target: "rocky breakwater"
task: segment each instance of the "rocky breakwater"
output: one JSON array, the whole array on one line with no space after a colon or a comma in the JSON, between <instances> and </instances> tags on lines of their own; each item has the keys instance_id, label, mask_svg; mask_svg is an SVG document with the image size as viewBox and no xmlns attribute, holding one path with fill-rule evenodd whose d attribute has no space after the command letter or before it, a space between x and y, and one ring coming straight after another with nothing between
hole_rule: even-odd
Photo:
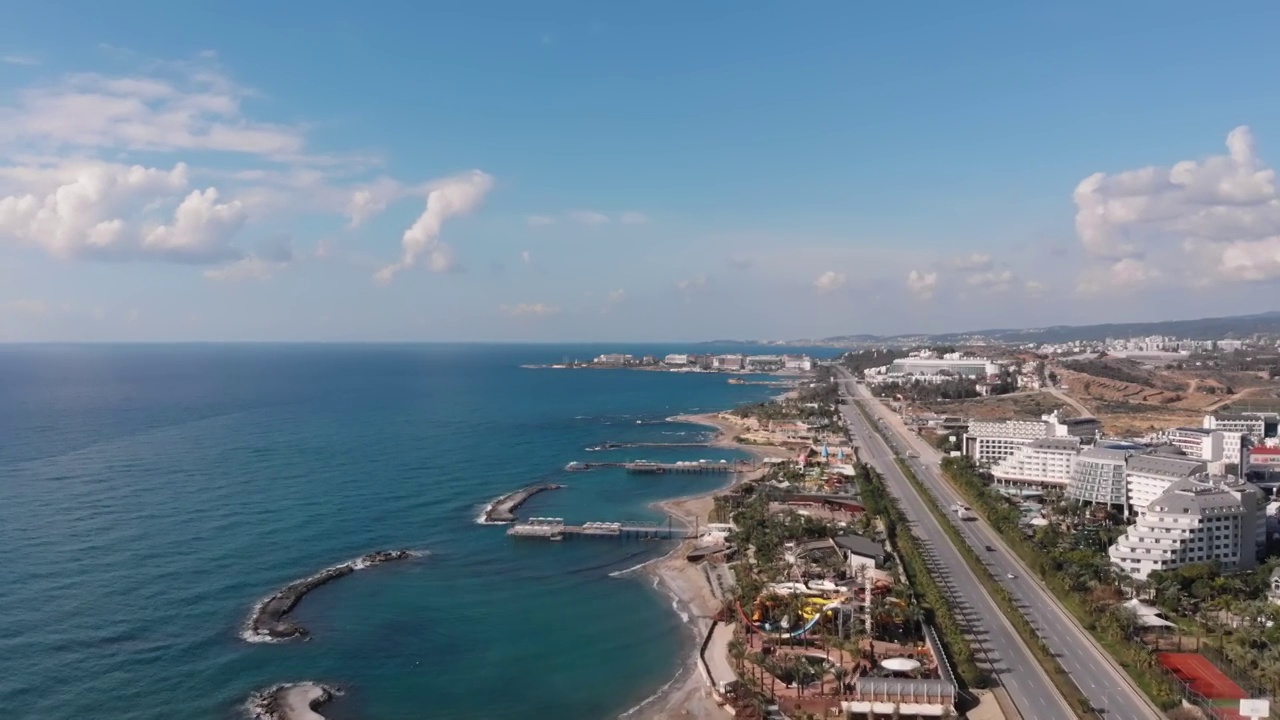
<instances>
[{"instance_id":1,"label":"rocky breakwater","mask_svg":"<svg viewBox=\"0 0 1280 720\"><path fill-rule=\"evenodd\" d=\"M248 700L247 709L250 717L256 720L325 720L324 716L318 713L317 709L343 693L338 688L310 681L277 685L253 693Z\"/></svg>"},{"instance_id":2,"label":"rocky breakwater","mask_svg":"<svg viewBox=\"0 0 1280 720\"><path fill-rule=\"evenodd\" d=\"M532 496L544 491L560 489L563 485L548 483L529 486L504 496L489 504L485 509L481 521L485 523L513 523L517 518L515 511Z\"/></svg>"},{"instance_id":3,"label":"rocky breakwater","mask_svg":"<svg viewBox=\"0 0 1280 720\"><path fill-rule=\"evenodd\" d=\"M286 618L301 599L314 589L359 570L395 561L418 557L419 553L409 550L384 550L371 553L341 564L324 569L310 576L293 582L258 603L253 610L241 636L248 642L265 642L280 641L307 636L306 628Z\"/></svg>"}]
</instances>

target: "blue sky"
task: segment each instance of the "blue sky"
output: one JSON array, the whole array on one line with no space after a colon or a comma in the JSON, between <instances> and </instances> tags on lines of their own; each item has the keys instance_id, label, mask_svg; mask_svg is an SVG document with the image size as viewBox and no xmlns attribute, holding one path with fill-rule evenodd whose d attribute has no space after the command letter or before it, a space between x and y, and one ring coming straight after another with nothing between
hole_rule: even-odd
<instances>
[{"instance_id":1,"label":"blue sky","mask_svg":"<svg viewBox=\"0 0 1280 720\"><path fill-rule=\"evenodd\" d=\"M1122 3L567 3L308 3L196 3L24 4L10 9L0 31L0 340L669 340L806 337L1233 314L1275 309L1280 276L1280 200L1268 159L1280 135L1280 98L1272 88L1280 10L1273 3L1126 2Z\"/></svg>"}]
</instances>

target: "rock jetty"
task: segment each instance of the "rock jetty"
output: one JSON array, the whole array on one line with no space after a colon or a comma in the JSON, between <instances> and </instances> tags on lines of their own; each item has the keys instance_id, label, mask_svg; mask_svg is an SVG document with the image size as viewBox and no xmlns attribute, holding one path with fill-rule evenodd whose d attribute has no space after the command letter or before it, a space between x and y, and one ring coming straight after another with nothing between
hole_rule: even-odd
<instances>
[{"instance_id":1,"label":"rock jetty","mask_svg":"<svg viewBox=\"0 0 1280 720\"><path fill-rule=\"evenodd\" d=\"M338 688L310 681L277 685L253 693L246 704L250 717L254 720L325 720L324 716L315 711L342 693Z\"/></svg>"},{"instance_id":2,"label":"rock jetty","mask_svg":"<svg viewBox=\"0 0 1280 720\"><path fill-rule=\"evenodd\" d=\"M513 523L517 518L515 511L532 496L544 491L560 489L563 485L547 483L529 486L504 496L493 502L486 508L483 518L484 522L491 523Z\"/></svg>"},{"instance_id":3,"label":"rock jetty","mask_svg":"<svg viewBox=\"0 0 1280 720\"><path fill-rule=\"evenodd\" d=\"M315 574L291 583L262 601L253 609L242 637L249 642L279 641L307 636L306 628L286 618L288 614L306 594L321 586L359 570L394 561L415 557L419 554L410 550L384 550L367 554L359 558L322 570Z\"/></svg>"}]
</instances>

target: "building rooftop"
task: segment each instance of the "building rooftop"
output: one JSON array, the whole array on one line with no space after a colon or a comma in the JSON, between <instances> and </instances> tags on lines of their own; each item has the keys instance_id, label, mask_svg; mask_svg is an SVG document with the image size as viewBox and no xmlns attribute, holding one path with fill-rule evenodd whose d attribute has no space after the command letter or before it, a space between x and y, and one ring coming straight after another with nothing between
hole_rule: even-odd
<instances>
[{"instance_id":1,"label":"building rooftop","mask_svg":"<svg viewBox=\"0 0 1280 720\"><path fill-rule=\"evenodd\" d=\"M875 558L884 556L886 552L882 544L873 540L857 535L844 535L833 538L834 543L841 549L861 556Z\"/></svg>"},{"instance_id":2,"label":"building rooftop","mask_svg":"<svg viewBox=\"0 0 1280 720\"><path fill-rule=\"evenodd\" d=\"M1249 483L1232 476L1205 476L1200 478L1188 478L1176 481L1169 486L1168 490L1148 505L1148 512L1171 514L1199 514L1207 510L1241 507L1241 500L1228 490L1241 490L1250 487Z\"/></svg>"},{"instance_id":3,"label":"building rooftop","mask_svg":"<svg viewBox=\"0 0 1280 720\"><path fill-rule=\"evenodd\" d=\"M1173 429L1173 431L1204 436L1209 436L1216 430L1199 427L1178 427Z\"/></svg>"},{"instance_id":4,"label":"building rooftop","mask_svg":"<svg viewBox=\"0 0 1280 720\"><path fill-rule=\"evenodd\" d=\"M1173 478L1184 478L1204 472L1206 466L1203 462L1183 457L1172 457L1161 454L1142 454L1131 456L1127 463L1127 471Z\"/></svg>"},{"instance_id":5,"label":"building rooftop","mask_svg":"<svg viewBox=\"0 0 1280 720\"><path fill-rule=\"evenodd\" d=\"M1070 426L1073 425L1100 424L1100 420L1095 417L1087 416L1080 417L1068 418L1059 420L1062 424Z\"/></svg>"},{"instance_id":6,"label":"building rooftop","mask_svg":"<svg viewBox=\"0 0 1280 720\"><path fill-rule=\"evenodd\" d=\"M1028 445L1029 448L1034 449L1064 451L1077 451L1081 443L1078 437L1050 437L1048 438L1040 438L1033 441Z\"/></svg>"},{"instance_id":7,"label":"building rooftop","mask_svg":"<svg viewBox=\"0 0 1280 720\"><path fill-rule=\"evenodd\" d=\"M1133 452L1131 450L1108 447L1092 447L1086 449L1081 452L1080 457L1087 460L1114 462L1122 465Z\"/></svg>"},{"instance_id":8,"label":"building rooftop","mask_svg":"<svg viewBox=\"0 0 1280 720\"><path fill-rule=\"evenodd\" d=\"M1256 415L1243 414L1235 413L1213 413L1212 415L1216 420L1225 421L1238 421L1259 422L1263 421L1263 417Z\"/></svg>"}]
</instances>

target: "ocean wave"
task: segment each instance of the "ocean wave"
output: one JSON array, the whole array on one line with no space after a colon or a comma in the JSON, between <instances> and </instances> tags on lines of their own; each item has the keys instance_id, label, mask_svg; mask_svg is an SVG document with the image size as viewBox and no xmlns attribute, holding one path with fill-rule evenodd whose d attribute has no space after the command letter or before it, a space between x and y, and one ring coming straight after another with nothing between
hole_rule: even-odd
<instances>
[{"instance_id":1,"label":"ocean wave","mask_svg":"<svg viewBox=\"0 0 1280 720\"><path fill-rule=\"evenodd\" d=\"M474 519L475 524L482 525L504 525L509 523L498 521L491 521L487 519L489 513L499 501L506 497L506 495L502 495L490 501L482 507L479 513Z\"/></svg>"},{"instance_id":2,"label":"ocean wave","mask_svg":"<svg viewBox=\"0 0 1280 720\"><path fill-rule=\"evenodd\" d=\"M665 555L647 560L627 568L609 573L609 577L617 578L626 577L639 571L651 564L663 559Z\"/></svg>"},{"instance_id":3,"label":"ocean wave","mask_svg":"<svg viewBox=\"0 0 1280 720\"><path fill-rule=\"evenodd\" d=\"M642 709L651 703L662 698L673 685L684 675L685 669L683 664L672 677L652 694L620 715L619 720L630 716Z\"/></svg>"},{"instance_id":4,"label":"ocean wave","mask_svg":"<svg viewBox=\"0 0 1280 720\"><path fill-rule=\"evenodd\" d=\"M251 693L244 706L246 713L254 720L282 720L286 716L281 712L279 696L283 692L296 689L309 689L314 690L308 703L312 709L344 694L340 687L309 680L291 683L282 683Z\"/></svg>"}]
</instances>

